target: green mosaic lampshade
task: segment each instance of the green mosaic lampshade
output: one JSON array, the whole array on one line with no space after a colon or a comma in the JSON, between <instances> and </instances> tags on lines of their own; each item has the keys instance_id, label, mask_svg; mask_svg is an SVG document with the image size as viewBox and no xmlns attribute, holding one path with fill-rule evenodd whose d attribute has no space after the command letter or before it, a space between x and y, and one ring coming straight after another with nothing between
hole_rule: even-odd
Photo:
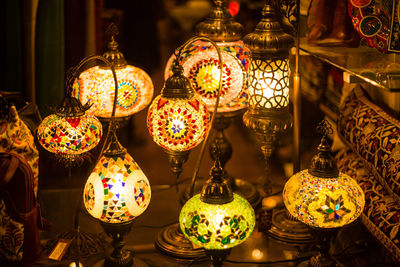
<instances>
[{"instance_id":1,"label":"green mosaic lampshade","mask_svg":"<svg viewBox=\"0 0 400 267\"><path fill-rule=\"evenodd\" d=\"M255 222L255 217L254 210L246 199L234 193L233 196L233 201L225 204L211 204L201 201L199 193L187 201L181 211L179 221L181 229L184 234L191 242L208 250L217 250L228 249L238 245L246 240L251 234L254 228Z\"/></svg>"}]
</instances>

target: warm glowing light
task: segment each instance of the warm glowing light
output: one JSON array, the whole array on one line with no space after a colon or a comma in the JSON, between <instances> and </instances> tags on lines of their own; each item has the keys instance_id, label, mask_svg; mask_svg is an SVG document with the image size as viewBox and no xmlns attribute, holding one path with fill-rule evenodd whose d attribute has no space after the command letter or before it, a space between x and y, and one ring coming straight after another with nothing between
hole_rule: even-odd
<instances>
[{"instance_id":1,"label":"warm glowing light","mask_svg":"<svg viewBox=\"0 0 400 267\"><path fill-rule=\"evenodd\" d=\"M218 92L220 73L218 55L214 48L208 42L196 41L189 45L182 52L180 59L180 63L184 69L184 74L190 81L196 93L201 96L202 100L206 103L210 111L213 111ZM223 87L221 92L219 112L224 112L242 109L247 107L247 86L246 82L249 52L243 46L243 41L218 43L217 44L221 50L223 64L222 71L223 71L222 80ZM172 75L172 66L175 56L173 55L169 60L165 69L165 80Z\"/></svg>"},{"instance_id":2,"label":"warm glowing light","mask_svg":"<svg viewBox=\"0 0 400 267\"><path fill-rule=\"evenodd\" d=\"M149 109L147 120L147 123L150 134L158 145L166 149L174 151L185 151L193 148L201 143L210 127L210 123L208 111L206 106L196 94L191 99L166 98L159 95L154 100Z\"/></svg>"},{"instance_id":3,"label":"warm glowing light","mask_svg":"<svg viewBox=\"0 0 400 267\"><path fill-rule=\"evenodd\" d=\"M137 164L128 153L123 156L102 156L87 181L84 190L83 199L86 210L95 218L108 223L119 223L133 220L137 216L141 214L147 209L151 196L151 191L148 179Z\"/></svg>"},{"instance_id":4,"label":"warm glowing light","mask_svg":"<svg viewBox=\"0 0 400 267\"><path fill-rule=\"evenodd\" d=\"M263 258L264 254L261 250L258 249L254 249L252 252L252 258L256 260L261 260Z\"/></svg>"},{"instance_id":5,"label":"warm glowing light","mask_svg":"<svg viewBox=\"0 0 400 267\"><path fill-rule=\"evenodd\" d=\"M255 59L251 61L248 72L249 75L248 79L249 87L248 91L249 95L249 105L254 108L260 107L269 109L272 108L282 108L288 106L289 102L289 67L287 59L273 60L265 60Z\"/></svg>"},{"instance_id":6,"label":"warm glowing light","mask_svg":"<svg viewBox=\"0 0 400 267\"><path fill-rule=\"evenodd\" d=\"M206 249L224 249L231 248L245 241L251 234L254 228L255 222L255 215L253 209L246 199L234 193L234 200L230 203L218 205L205 203L200 200L200 194L197 194L186 202L181 211L179 220L181 229L185 236L193 243Z\"/></svg>"},{"instance_id":7,"label":"warm glowing light","mask_svg":"<svg viewBox=\"0 0 400 267\"><path fill-rule=\"evenodd\" d=\"M365 199L363 191L355 181L347 175L340 172L338 178L321 178L311 175L306 169L297 173L290 178L284 187L283 196L285 205L289 212L298 220L310 226L322 228L332 228L344 226L350 223L359 217L364 207Z\"/></svg>"},{"instance_id":8,"label":"warm glowing light","mask_svg":"<svg viewBox=\"0 0 400 267\"><path fill-rule=\"evenodd\" d=\"M115 92L115 82L111 70L97 66L89 69L81 73L79 77L75 82L73 86L73 91L72 95L77 98L83 103L89 102L93 104L89 110L90 113L99 117L110 118L112 113L113 104ZM122 117L129 116L145 108L151 101L153 94L153 85L151 79L148 74L139 68L128 65L125 67L115 69L118 83L118 94L116 110L116 117Z\"/></svg>"},{"instance_id":9,"label":"warm glowing light","mask_svg":"<svg viewBox=\"0 0 400 267\"><path fill-rule=\"evenodd\" d=\"M78 117L64 117L56 114L52 114L45 118L39 126L37 132L39 142L45 149L52 153L73 157L88 151L95 147L100 141L102 134L102 126L98 119L92 115L85 114L85 115Z\"/></svg>"}]
</instances>

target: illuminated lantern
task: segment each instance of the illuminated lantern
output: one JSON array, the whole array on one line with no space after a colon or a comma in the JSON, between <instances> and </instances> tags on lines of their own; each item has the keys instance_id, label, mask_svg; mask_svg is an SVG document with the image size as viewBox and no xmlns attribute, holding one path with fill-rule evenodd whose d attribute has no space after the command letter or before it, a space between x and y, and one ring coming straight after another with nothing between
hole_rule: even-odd
<instances>
[{"instance_id":1,"label":"illuminated lantern","mask_svg":"<svg viewBox=\"0 0 400 267\"><path fill-rule=\"evenodd\" d=\"M123 55L118 49L118 44L113 37L119 32L114 24L111 24L107 32L111 35L111 39L103 56L113 64L116 73L118 84L118 91L117 104L115 114L116 118L128 117L144 109L151 101L153 94L153 86L152 81L148 74L140 68L128 65ZM110 66L102 65L93 67L83 71L75 82L73 88L73 95L83 103L90 101L93 104L88 112L98 117L108 119L112 116L113 102L115 94L113 75Z\"/></svg>"}]
</instances>

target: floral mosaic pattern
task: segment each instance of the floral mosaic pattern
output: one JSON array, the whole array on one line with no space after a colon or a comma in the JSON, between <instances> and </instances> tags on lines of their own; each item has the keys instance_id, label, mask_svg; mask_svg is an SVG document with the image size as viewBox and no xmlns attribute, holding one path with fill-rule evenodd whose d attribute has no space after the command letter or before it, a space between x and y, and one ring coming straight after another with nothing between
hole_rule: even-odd
<instances>
[{"instance_id":1,"label":"floral mosaic pattern","mask_svg":"<svg viewBox=\"0 0 400 267\"><path fill-rule=\"evenodd\" d=\"M318 178L308 173L308 170L304 170L297 173L291 177L284 187L283 196L285 205L289 212L300 221L308 225L321 228L329 228L340 227L350 223L359 217L364 206L364 194L362 190L353 179L340 172L338 178Z\"/></svg>"},{"instance_id":2,"label":"floral mosaic pattern","mask_svg":"<svg viewBox=\"0 0 400 267\"><path fill-rule=\"evenodd\" d=\"M367 164L363 159L350 149L346 149L339 152L336 156L338 167L341 171L355 178L365 194L365 207L362 214L361 219L363 223L367 228L388 251L400 262L400 234L399 230L400 226L400 207L396 202L392 195L382 186L377 178L373 173L371 169L371 165Z\"/></svg>"},{"instance_id":3,"label":"floral mosaic pattern","mask_svg":"<svg viewBox=\"0 0 400 267\"><path fill-rule=\"evenodd\" d=\"M159 95L154 100L149 109L147 120L147 124L150 134L158 145L166 149L174 151L185 151L193 148L202 142L209 128L209 114L206 106L196 94L190 99L167 99Z\"/></svg>"},{"instance_id":4,"label":"floral mosaic pattern","mask_svg":"<svg viewBox=\"0 0 400 267\"><path fill-rule=\"evenodd\" d=\"M221 112L236 111L247 107L247 71L249 64L249 50L243 46L243 41L226 43L218 43L219 48L220 46L223 63L222 81L223 85L221 93L220 104L217 111ZM220 74L218 56L216 51L208 42L196 41L186 47L186 49L181 53L180 62L184 69L185 76L189 78L195 91L200 95L211 111L213 111L217 94ZM172 74L172 67L175 57L173 54L169 60L165 69L165 80Z\"/></svg>"},{"instance_id":5,"label":"floral mosaic pattern","mask_svg":"<svg viewBox=\"0 0 400 267\"><path fill-rule=\"evenodd\" d=\"M102 134L102 126L98 119L92 115L86 114L81 117L63 117L53 114L45 118L39 126L37 132L39 142L45 149L52 153L57 154L72 156L78 155L88 151L95 147L100 141Z\"/></svg>"},{"instance_id":6,"label":"floral mosaic pattern","mask_svg":"<svg viewBox=\"0 0 400 267\"><path fill-rule=\"evenodd\" d=\"M19 117L15 106L12 106L10 111L12 116L11 121L0 121L0 152L4 152L11 151L15 152L23 156L31 168L33 173L34 179L34 191L37 195L38 185L39 163L39 154L34 141L34 138L28 127L25 124Z\"/></svg>"},{"instance_id":7,"label":"floral mosaic pattern","mask_svg":"<svg viewBox=\"0 0 400 267\"><path fill-rule=\"evenodd\" d=\"M118 223L132 220L145 211L150 201L151 195L150 185L146 177L137 164L129 154L125 154L125 156L121 156L111 157L103 156L96 166L85 185L83 197L85 207L92 216L108 223Z\"/></svg>"},{"instance_id":8,"label":"floral mosaic pattern","mask_svg":"<svg viewBox=\"0 0 400 267\"><path fill-rule=\"evenodd\" d=\"M88 112L99 117L111 117L115 91L115 83L111 70L96 66L81 73L79 77L75 82L73 86L73 91L72 95L77 98L83 103L89 102L93 104ZM151 79L146 72L136 67L128 65L124 68L116 68L116 73L118 85L118 94L116 112L116 117L122 117L129 116L145 108L150 102L152 98L154 89Z\"/></svg>"},{"instance_id":9,"label":"floral mosaic pattern","mask_svg":"<svg viewBox=\"0 0 400 267\"><path fill-rule=\"evenodd\" d=\"M199 193L192 198L188 200L182 209L179 220L181 229L187 238L193 243L206 249L225 249L233 247L245 241L251 234L254 228L255 220L254 210L246 200L238 195L234 193L234 200L229 203L221 205L209 204L201 202Z\"/></svg>"},{"instance_id":10,"label":"floral mosaic pattern","mask_svg":"<svg viewBox=\"0 0 400 267\"><path fill-rule=\"evenodd\" d=\"M400 122L389 115L380 108L368 100L363 93L361 88L356 88L353 93L346 98L340 110L340 114L338 122L338 130L343 140L363 159L370 165L375 173L375 176L388 192L400 203L400 142Z\"/></svg>"}]
</instances>

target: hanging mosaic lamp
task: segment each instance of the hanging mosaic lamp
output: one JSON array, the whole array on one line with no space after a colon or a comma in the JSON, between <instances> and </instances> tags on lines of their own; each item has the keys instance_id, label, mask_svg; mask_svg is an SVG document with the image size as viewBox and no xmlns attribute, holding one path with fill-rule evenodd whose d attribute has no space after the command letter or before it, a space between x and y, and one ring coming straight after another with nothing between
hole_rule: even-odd
<instances>
[{"instance_id":1,"label":"hanging mosaic lamp","mask_svg":"<svg viewBox=\"0 0 400 267\"><path fill-rule=\"evenodd\" d=\"M365 201L364 193L356 181L347 175L338 171L336 164L330 153L330 147L327 140L327 133L332 130L327 126L327 122L323 121L317 129L323 133L322 141L318 147L318 154L312 158L310 169L301 171L292 176L287 182L284 188L283 197L285 205L289 212L298 220L312 227L323 228L334 228L341 227L350 223L357 219L360 215L364 207Z\"/></svg>"},{"instance_id":2,"label":"hanging mosaic lamp","mask_svg":"<svg viewBox=\"0 0 400 267\"><path fill-rule=\"evenodd\" d=\"M141 214L147 209L151 196L151 191L148 179L138 165L127 151L119 143L114 132L109 146L103 154L88 179L85 185L83 199L86 210L95 218L107 223L120 223L129 222Z\"/></svg>"},{"instance_id":3,"label":"hanging mosaic lamp","mask_svg":"<svg viewBox=\"0 0 400 267\"><path fill-rule=\"evenodd\" d=\"M222 176L223 170L217 157L213 167L210 172L210 178L204 185L200 194L196 194L186 202L181 211L179 219L180 227L185 236L195 245L204 248L213 261L223 261L228 254L231 248L244 242L251 234L255 225L255 213L249 202L244 198L237 194L233 193L231 189ZM221 266L216 264L214 266Z\"/></svg>"},{"instance_id":4,"label":"hanging mosaic lamp","mask_svg":"<svg viewBox=\"0 0 400 267\"><path fill-rule=\"evenodd\" d=\"M140 111L149 105L153 96L153 86L152 81L148 74L140 68L128 65L123 55L118 49L118 44L115 40L115 36L119 33L115 24L111 24L107 30L107 34L111 36L110 41L107 46L107 51L102 55L114 66L118 82L118 91L117 104L115 114L116 118L128 117ZM75 82L73 88L73 96L77 98L82 102L90 101L93 104L87 112L103 119L110 119L113 107L113 100L115 95L113 74L109 66L103 64L88 69L82 72L79 77Z\"/></svg>"},{"instance_id":5,"label":"hanging mosaic lamp","mask_svg":"<svg viewBox=\"0 0 400 267\"><path fill-rule=\"evenodd\" d=\"M247 69L249 65L249 50L243 46L243 42L239 39L242 37L244 29L240 23L234 21L226 5L226 1L214 0L215 5L207 19L196 26L196 35L201 36L208 37L217 44L221 51L223 64L222 69L222 87L218 112L220 113L237 111L247 107ZM196 94L198 94L207 105L210 111L213 111L218 93L220 72L218 57L217 53L211 44L205 41L199 40L187 46L181 53L179 59L179 63L183 66L184 74L190 81ZM164 74L166 79L172 75L172 67L174 63L175 55L172 55L167 63Z\"/></svg>"},{"instance_id":6,"label":"hanging mosaic lamp","mask_svg":"<svg viewBox=\"0 0 400 267\"><path fill-rule=\"evenodd\" d=\"M71 97L67 92L67 95L59 106L55 108L55 113L48 116L42 121L37 130L37 135L39 143L48 151L54 154L68 166L72 164L78 164L82 162L82 155L95 147L100 141L102 134L102 126L99 120L94 116L87 113L87 109L91 106L87 104L83 106L78 99Z\"/></svg>"},{"instance_id":7,"label":"hanging mosaic lamp","mask_svg":"<svg viewBox=\"0 0 400 267\"><path fill-rule=\"evenodd\" d=\"M147 119L147 125L150 133L155 143L165 149L169 156L171 165L171 170L178 177L182 170L182 165L187 159L190 150L200 144L203 140L210 127L210 120L207 107L198 95L195 94L189 81L183 74L183 69L178 62L173 68L173 75L167 79L160 95L155 98L149 108Z\"/></svg>"}]
</instances>

